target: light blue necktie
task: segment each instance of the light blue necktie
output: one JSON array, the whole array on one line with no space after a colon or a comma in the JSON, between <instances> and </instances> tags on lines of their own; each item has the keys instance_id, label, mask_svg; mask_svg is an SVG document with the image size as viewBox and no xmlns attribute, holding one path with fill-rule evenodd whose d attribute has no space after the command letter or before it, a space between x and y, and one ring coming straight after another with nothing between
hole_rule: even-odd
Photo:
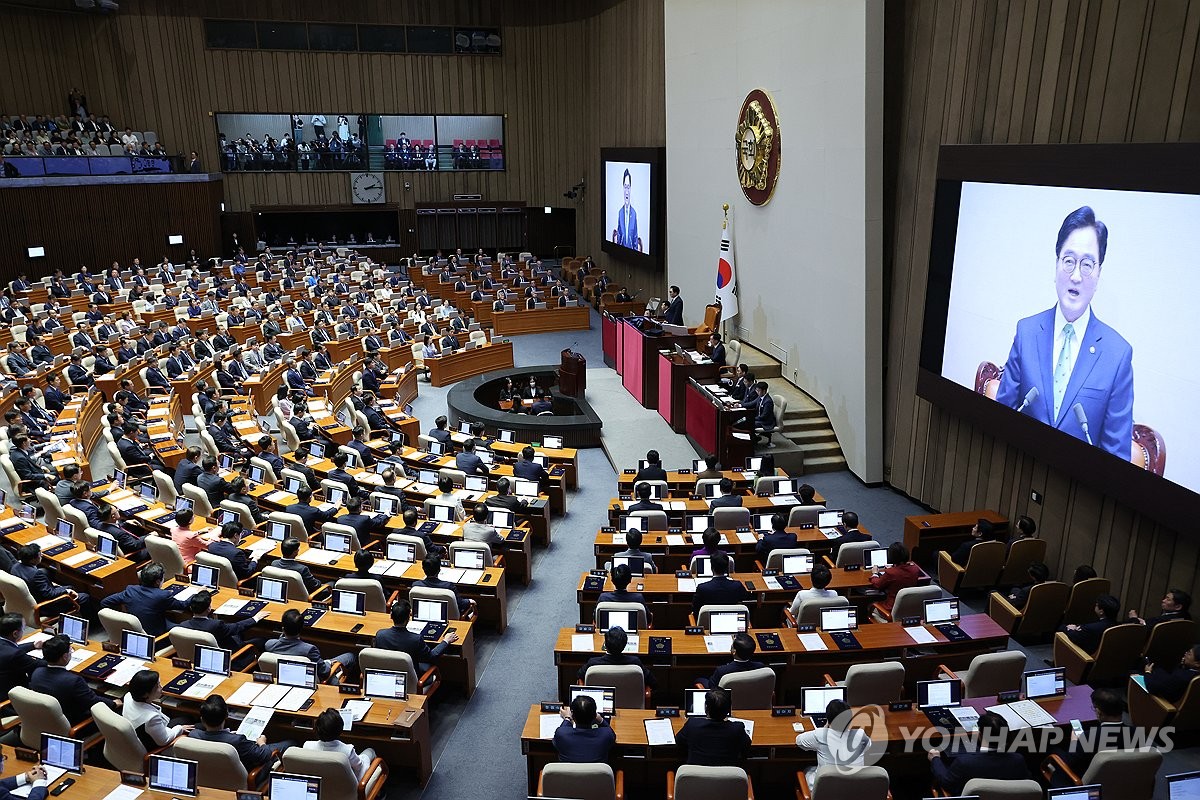
<instances>
[{"instance_id":1,"label":"light blue necktie","mask_svg":"<svg viewBox=\"0 0 1200 800\"><path fill-rule=\"evenodd\" d=\"M1063 335L1063 344L1056 365L1054 375L1054 420L1057 421L1071 373L1071 361L1070 354L1071 346L1074 336L1074 329L1072 324L1066 323L1062 331Z\"/></svg>"}]
</instances>

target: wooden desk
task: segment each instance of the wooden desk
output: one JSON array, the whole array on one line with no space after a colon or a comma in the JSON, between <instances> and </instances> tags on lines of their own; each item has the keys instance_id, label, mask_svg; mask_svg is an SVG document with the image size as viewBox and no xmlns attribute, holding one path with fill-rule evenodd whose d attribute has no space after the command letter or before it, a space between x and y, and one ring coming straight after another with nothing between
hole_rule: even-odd
<instances>
[{"instance_id":1,"label":"wooden desk","mask_svg":"<svg viewBox=\"0 0 1200 800\"><path fill-rule=\"evenodd\" d=\"M118 592L137 582L137 565L125 558L117 558L98 568L86 573L70 563L78 561L88 549L82 541L83 532L79 531L73 547L68 551L50 556L44 556L45 560L53 564L61 583L99 597ZM43 525L37 522L30 527L6 529L2 537L14 549L42 538L52 533ZM11 508L4 508L0 515L0 520L13 520L16 516ZM86 564L99 558L93 552L93 558L83 559L78 565Z\"/></svg>"},{"instance_id":2,"label":"wooden desk","mask_svg":"<svg viewBox=\"0 0 1200 800\"><path fill-rule=\"evenodd\" d=\"M703 452L717 455L719 462L724 465L744 464L746 458L753 455L753 442L748 432L737 428L738 422L750 413L740 405L732 406L722 403L700 384L694 380L688 380L685 392L686 431L689 442Z\"/></svg>"},{"instance_id":3,"label":"wooden desk","mask_svg":"<svg viewBox=\"0 0 1200 800\"><path fill-rule=\"evenodd\" d=\"M520 310L508 312L492 312L491 324L495 334L504 336L575 330L588 330L590 326L590 310L587 306L564 307L550 307L543 309ZM556 298L548 298L546 303L556 302Z\"/></svg>"},{"instance_id":4,"label":"wooden desk","mask_svg":"<svg viewBox=\"0 0 1200 800\"><path fill-rule=\"evenodd\" d=\"M667 478L668 490L673 497L690 497L694 495L698 477L689 467L676 470L667 469ZM738 468L726 469L721 472L721 477L733 480L735 491L742 492L752 489L759 474ZM632 495L637 469L623 469L618 477L618 495ZM824 505L827 501L820 492L814 492L814 503ZM783 478L790 477L777 468L775 476Z\"/></svg>"},{"instance_id":5,"label":"wooden desk","mask_svg":"<svg viewBox=\"0 0 1200 800\"><path fill-rule=\"evenodd\" d=\"M695 335L677 336L667 334L657 335L647 335L628 320L622 320L617 329L618 343L621 354L618 359L618 371L622 374L623 384L633 397L646 408L656 408L658 403L658 387L657 354L660 349L673 349L677 343L688 349L694 348L696 339Z\"/></svg>"},{"instance_id":6,"label":"wooden desk","mask_svg":"<svg viewBox=\"0 0 1200 800\"><path fill-rule=\"evenodd\" d=\"M271 367L268 371L250 377L243 381L243 393L250 397L256 414L266 416L271 408L271 400L283 382L282 378L286 370L285 365L281 362Z\"/></svg>"},{"instance_id":7,"label":"wooden desk","mask_svg":"<svg viewBox=\"0 0 1200 800\"><path fill-rule=\"evenodd\" d=\"M807 651L793 628L752 628L749 633L776 633L784 647L782 651L758 651L754 658L773 668L777 674L776 699L778 704L799 703L801 687L823 685L826 673L842 680L851 665L896 659L906 667L905 696L915 696L917 681L936 679L937 665L944 664L954 669L967 667L974 656L1006 648L1008 634L985 614L974 614L961 618L960 627L973 638L968 641L950 642L935 628L926 628L937 641L918 646L899 623L873 623L860 625L855 635L863 649L841 651L827 634L818 632L827 650ZM658 679L653 701L659 705L680 705L684 700L683 689L692 688L697 678L708 677L715 669L732 659L728 648L709 652L704 636L687 634L681 629L670 630L656 628L639 632L637 652ZM566 699L568 687L576 682L579 669L591 658L603 654L603 634L593 634L591 649L578 651L573 648L574 628L561 628L556 642L554 655L559 681L559 696ZM650 636L671 638L671 652L668 656L648 656Z\"/></svg>"},{"instance_id":8,"label":"wooden desk","mask_svg":"<svg viewBox=\"0 0 1200 800\"><path fill-rule=\"evenodd\" d=\"M463 379L493 371L514 367L512 342L492 342L482 346L467 350L461 350L434 358L426 359L425 364L430 369L431 385L438 387L445 386Z\"/></svg>"},{"instance_id":9,"label":"wooden desk","mask_svg":"<svg viewBox=\"0 0 1200 800\"><path fill-rule=\"evenodd\" d=\"M797 771L815 764L815 754L795 747L797 722L806 732L815 729L811 720L803 716L773 717L770 710L735 711L735 717L754 721L751 758L744 766L750 775L757 797L770 798L793 797ZM933 792L918 787L927 787L930 779L927 752L921 745L921 732L933 727L925 714L917 709L895 712L880 707L865 707L853 724L868 731L872 740L885 746L882 762L894 782L902 775L917 796L929 796ZM621 709L610 719L617 739L609 761L615 769L624 769L627 796L662 797L666 772L684 762L679 746L649 747L643 721L656 716L653 709ZM1035 701L1054 717L1057 725L1038 730L1033 759L1035 765L1049 748L1048 732L1061 733L1073 719L1089 722L1097 719L1090 702L1091 687L1073 685L1061 699ZM522 732L521 749L526 756L530 795L536 794L537 778L545 764L558 760L552 741L540 737L540 704L531 704ZM980 711L997 703L996 696L967 699L964 703ZM669 718L676 734L685 725L686 717Z\"/></svg>"},{"instance_id":10,"label":"wooden desk","mask_svg":"<svg viewBox=\"0 0 1200 800\"><path fill-rule=\"evenodd\" d=\"M903 543L909 550L915 563L932 568L935 564L938 550L953 550L956 546L970 537L970 531L980 518L986 519L994 525L1006 528L1008 524L1007 518L992 510L974 510L951 513L909 516L904 518L903 532Z\"/></svg>"},{"instance_id":11,"label":"wooden desk","mask_svg":"<svg viewBox=\"0 0 1200 800\"><path fill-rule=\"evenodd\" d=\"M718 376L720 367L712 363L694 363L689 356L673 352L663 353L659 352L657 363L658 397L657 408L659 413L676 433L685 433L687 429L686 423L687 389L689 379L704 380L714 379Z\"/></svg>"},{"instance_id":12,"label":"wooden desk","mask_svg":"<svg viewBox=\"0 0 1200 800\"><path fill-rule=\"evenodd\" d=\"M660 573L672 572L689 568L692 552L701 547L700 534L688 533L677 529L672 531L652 531L644 534L641 549L654 556L654 561ZM726 529L720 531L722 538L721 549L733 559L735 572L757 570L756 557L757 534ZM608 527L597 533L594 542L594 552L597 568L604 568L614 555L627 549L625 533ZM785 530L797 536L797 547L805 548L820 556L831 552L830 540L817 528L790 527ZM668 536L683 536L684 544L669 544ZM869 534L868 530L860 525L859 530Z\"/></svg>"},{"instance_id":13,"label":"wooden desk","mask_svg":"<svg viewBox=\"0 0 1200 800\"><path fill-rule=\"evenodd\" d=\"M68 774L49 786L48 789L54 790L69 778L74 780L73 786L67 791L70 798L81 798L85 795L94 800L104 797L122 785L121 775L119 771L93 765L87 764L83 772L75 775ZM3 766L0 775L5 778L17 776L28 771L33 764L16 759L14 747L5 745L0 748L0 762ZM197 794L190 796L202 800L236 800L237 794L232 791L198 787ZM151 798L157 796L166 797L147 790L142 797Z\"/></svg>"},{"instance_id":14,"label":"wooden desk","mask_svg":"<svg viewBox=\"0 0 1200 800\"><path fill-rule=\"evenodd\" d=\"M681 523L687 516L712 514L708 500L689 498L680 499L669 498L662 501L655 501L664 506L670 524L674 527L683 527ZM772 503L772 497L763 497L744 493L742 496L743 506L752 515L781 513L788 516L791 509L798 506L798 502L778 505ZM626 497L611 498L608 504L609 523L612 527L618 524L620 516L628 514L627 507L637 501ZM675 508L666 507L667 502Z\"/></svg>"}]
</instances>

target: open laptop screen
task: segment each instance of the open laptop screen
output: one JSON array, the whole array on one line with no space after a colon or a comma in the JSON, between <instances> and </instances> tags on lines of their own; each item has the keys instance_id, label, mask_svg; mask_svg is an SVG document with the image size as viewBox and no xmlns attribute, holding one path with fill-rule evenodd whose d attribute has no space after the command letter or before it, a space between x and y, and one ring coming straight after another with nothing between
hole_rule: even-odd
<instances>
[{"instance_id":1,"label":"open laptop screen","mask_svg":"<svg viewBox=\"0 0 1200 800\"><path fill-rule=\"evenodd\" d=\"M277 664L277 680L280 685L313 689L316 685L316 664L309 661L301 661L286 659L280 659Z\"/></svg>"},{"instance_id":2,"label":"open laptop screen","mask_svg":"<svg viewBox=\"0 0 1200 800\"><path fill-rule=\"evenodd\" d=\"M403 699L407 698L406 685L407 674L401 672L368 668L363 670L363 691L366 696L393 699Z\"/></svg>"},{"instance_id":3,"label":"open laptop screen","mask_svg":"<svg viewBox=\"0 0 1200 800\"><path fill-rule=\"evenodd\" d=\"M854 630L858 628L857 618L857 611L855 607L844 607L822 608L820 626L823 631L830 631Z\"/></svg>"},{"instance_id":4,"label":"open laptop screen","mask_svg":"<svg viewBox=\"0 0 1200 800\"><path fill-rule=\"evenodd\" d=\"M403 542L389 541L387 545L386 558L391 561L416 562L415 544Z\"/></svg>"},{"instance_id":5,"label":"open laptop screen","mask_svg":"<svg viewBox=\"0 0 1200 800\"><path fill-rule=\"evenodd\" d=\"M743 611L716 611L709 614L709 631L714 634L733 634L745 631L747 626L747 614Z\"/></svg>"},{"instance_id":6,"label":"open laptop screen","mask_svg":"<svg viewBox=\"0 0 1200 800\"><path fill-rule=\"evenodd\" d=\"M1049 697L1060 697L1066 694L1065 683L1065 668L1055 668L1035 670L1025 672L1022 677L1023 693L1026 699L1037 699Z\"/></svg>"},{"instance_id":7,"label":"open laptop screen","mask_svg":"<svg viewBox=\"0 0 1200 800\"><path fill-rule=\"evenodd\" d=\"M629 633L636 633L638 629L638 615L637 611L613 610L606 610L598 614L598 620L601 632L605 632L613 627L618 627Z\"/></svg>"},{"instance_id":8,"label":"open laptop screen","mask_svg":"<svg viewBox=\"0 0 1200 800\"><path fill-rule=\"evenodd\" d=\"M595 702L597 710L600 714L610 715L614 712L615 702L615 689L608 687L582 686L570 686L570 700L573 701L578 696L584 695L592 697Z\"/></svg>"},{"instance_id":9,"label":"open laptop screen","mask_svg":"<svg viewBox=\"0 0 1200 800\"><path fill-rule=\"evenodd\" d=\"M514 478L514 492L518 497L535 498L538 496L538 482L519 478Z\"/></svg>"},{"instance_id":10,"label":"open laptop screen","mask_svg":"<svg viewBox=\"0 0 1200 800\"><path fill-rule=\"evenodd\" d=\"M957 621L960 617L958 598L943 598L945 599L928 600L924 601L924 622L930 624L937 624Z\"/></svg>"},{"instance_id":11,"label":"open laptop screen","mask_svg":"<svg viewBox=\"0 0 1200 800\"><path fill-rule=\"evenodd\" d=\"M703 533L713 526L714 519L712 515L697 515L688 517L688 533Z\"/></svg>"},{"instance_id":12,"label":"open laptop screen","mask_svg":"<svg viewBox=\"0 0 1200 800\"><path fill-rule=\"evenodd\" d=\"M319 800L321 793L321 778L314 776L307 776L273 772L269 781L267 796L273 800Z\"/></svg>"},{"instance_id":13,"label":"open laptop screen","mask_svg":"<svg viewBox=\"0 0 1200 800\"><path fill-rule=\"evenodd\" d=\"M88 621L80 617L65 614L61 616L59 626L59 633L67 636L72 643L84 645L88 643Z\"/></svg>"},{"instance_id":14,"label":"open laptop screen","mask_svg":"<svg viewBox=\"0 0 1200 800\"><path fill-rule=\"evenodd\" d=\"M637 530L645 534L649 529L649 519L646 517L627 515L622 515L619 520L619 530L627 532L630 530Z\"/></svg>"},{"instance_id":15,"label":"open laptop screen","mask_svg":"<svg viewBox=\"0 0 1200 800\"><path fill-rule=\"evenodd\" d=\"M1047 790L1047 800L1102 800L1101 784L1096 784L1081 786L1072 786ZM1172 778L1181 776L1168 776L1169 800L1195 800L1200 797L1200 773L1193 773L1194 777L1192 785L1188 786L1186 792L1178 793L1175 789L1176 784L1170 782Z\"/></svg>"},{"instance_id":16,"label":"open laptop screen","mask_svg":"<svg viewBox=\"0 0 1200 800\"><path fill-rule=\"evenodd\" d=\"M193 563L191 573L191 582L196 585L211 588L215 588L219 586L219 569L214 566L197 563Z\"/></svg>"},{"instance_id":17,"label":"open laptop screen","mask_svg":"<svg viewBox=\"0 0 1200 800\"><path fill-rule=\"evenodd\" d=\"M845 701L846 687L802 687L802 713L808 716L825 714L829 703L834 700Z\"/></svg>"},{"instance_id":18,"label":"open laptop screen","mask_svg":"<svg viewBox=\"0 0 1200 800\"><path fill-rule=\"evenodd\" d=\"M102 556L111 559L119 558L119 547L116 539L110 535L102 533L97 535L97 553Z\"/></svg>"},{"instance_id":19,"label":"open laptop screen","mask_svg":"<svg viewBox=\"0 0 1200 800\"><path fill-rule=\"evenodd\" d=\"M452 567L462 569L484 569L485 565L484 561L485 557L485 553L480 550L466 549L455 549L452 555Z\"/></svg>"},{"instance_id":20,"label":"open laptop screen","mask_svg":"<svg viewBox=\"0 0 1200 800\"><path fill-rule=\"evenodd\" d=\"M43 764L58 767L69 772L78 773L82 771L82 762L84 741L46 733L41 733L41 760Z\"/></svg>"},{"instance_id":21,"label":"open laptop screen","mask_svg":"<svg viewBox=\"0 0 1200 800\"><path fill-rule=\"evenodd\" d=\"M808 574L812 572L814 564L814 556L810 554L799 554L795 555L787 555L783 557L782 573L787 575Z\"/></svg>"},{"instance_id":22,"label":"open laptop screen","mask_svg":"<svg viewBox=\"0 0 1200 800\"><path fill-rule=\"evenodd\" d=\"M819 512L817 522L818 528L831 528L836 527L842 524L843 509L829 510Z\"/></svg>"},{"instance_id":23,"label":"open laptop screen","mask_svg":"<svg viewBox=\"0 0 1200 800\"><path fill-rule=\"evenodd\" d=\"M467 491L474 492L486 492L488 488L488 479L483 476L470 475L465 477L464 483L464 487Z\"/></svg>"},{"instance_id":24,"label":"open laptop screen","mask_svg":"<svg viewBox=\"0 0 1200 800\"><path fill-rule=\"evenodd\" d=\"M200 671L212 674L230 675L230 668L231 650L196 644L195 649L195 668Z\"/></svg>"},{"instance_id":25,"label":"open laptop screen","mask_svg":"<svg viewBox=\"0 0 1200 800\"><path fill-rule=\"evenodd\" d=\"M154 655L154 636L129 630L122 630L121 655L127 657L143 660L151 660Z\"/></svg>"},{"instance_id":26,"label":"open laptop screen","mask_svg":"<svg viewBox=\"0 0 1200 800\"><path fill-rule=\"evenodd\" d=\"M637 577L643 577L645 569L645 561L639 556L614 556L612 559L612 566L614 569L618 566L623 565L627 566L630 570L631 575Z\"/></svg>"},{"instance_id":27,"label":"open laptop screen","mask_svg":"<svg viewBox=\"0 0 1200 800\"><path fill-rule=\"evenodd\" d=\"M332 599L331 610L338 613L344 613L360 615L365 615L366 592L338 589L334 589Z\"/></svg>"},{"instance_id":28,"label":"open laptop screen","mask_svg":"<svg viewBox=\"0 0 1200 800\"><path fill-rule=\"evenodd\" d=\"M269 577L264 575L259 577L259 584L257 596L259 600L265 600L273 602L286 602L288 585L287 580Z\"/></svg>"},{"instance_id":29,"label":"open laptop screen","mask_svg":"<svg viewBox=\"0 0 1200 800\"><path fill-rule=\"evenodd\" d=\"M920 681L917 684L918 707L923 709L938 707L956 707L961 705L962 699L962 681L957 679Z\"/></svg>"}]
</instances>

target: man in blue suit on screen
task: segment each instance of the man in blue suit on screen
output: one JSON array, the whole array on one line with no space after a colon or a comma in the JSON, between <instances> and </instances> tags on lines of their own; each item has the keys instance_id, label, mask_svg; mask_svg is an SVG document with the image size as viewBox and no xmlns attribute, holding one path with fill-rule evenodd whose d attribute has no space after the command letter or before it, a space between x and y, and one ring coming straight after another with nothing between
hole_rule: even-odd
<instances>
[{"instance_id":1,"label":"man in blue suit on screen","mask_svg":"<svg viewBox=\"0 0 1200 800\"><path fill-rule=\"evenodd\" d=\"M995 400L1126 460L1130 457L1132 431L1133 382L1131 346L1120 334L1097 318L1089 306L1098 286L1107 246L1108 230L1086 205L1068 214L1059 231L1056 250L1055 283L1058 299L1055 307L1020 321Z\"/></svg>"},{"instance_id":2,"label":"man in blue suit on screen","mask_svg":"<svg viewBox=\"0 0 1200 800\"><path fill-rule=\"evenodd\" d=\"M641 245L638 237L636 213L630 203L631 181L631 174L627 168L622 175L624 203L618 212L617 227L614 232L613 241L621 246L640 251Z\"/></svg>"}]
</instances>

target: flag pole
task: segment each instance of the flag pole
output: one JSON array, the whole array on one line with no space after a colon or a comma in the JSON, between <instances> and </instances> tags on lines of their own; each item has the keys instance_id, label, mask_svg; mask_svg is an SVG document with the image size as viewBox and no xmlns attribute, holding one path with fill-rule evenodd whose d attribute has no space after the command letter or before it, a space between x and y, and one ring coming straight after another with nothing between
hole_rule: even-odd
<instances>
[{"instance_id":1,"label":"flag pole","mask_svg":"<svg viewBox=\"0 0 1200 800\"><path fill-rule=\"evenodd\" d=\"M721 323L722 342L728 341L727 329L728 331L727 323L728 325L724 312L722 308ZM726 202L722 206L724 217L722 224L722 229L723 233L727 230L730 205Z\"/></svg>"}]
</instances>

